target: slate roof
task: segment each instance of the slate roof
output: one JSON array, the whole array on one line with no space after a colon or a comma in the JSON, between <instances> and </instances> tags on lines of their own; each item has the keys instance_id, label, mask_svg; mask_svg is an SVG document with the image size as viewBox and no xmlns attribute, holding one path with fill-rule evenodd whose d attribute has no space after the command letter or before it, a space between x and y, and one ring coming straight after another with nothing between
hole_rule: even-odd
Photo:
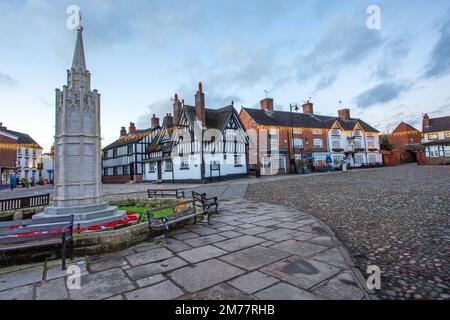
<instances>
[{"instance_id":1,"label":"slate roof","mask_svg":"<svg viewBox=\"0 0 450 320\"><path fill-rule=\"evenodd\" d=\"M27 134L26 134L19 132L5 129L1 129L1 131L3 131L13 136L17 137L17 144L36 144L40 148L42 149L36 141Z\"/></svg>"},{"instance_id":2,"label":"slate roof","mask_svg":"<svg viewBox=\"0 0 450 320\"><path fill-rule=\"evenodd\" d=\"M434 118L430 118L429 121L429 127L423 128L423 132L426 133L435 132L446 131L450 131L450 115L446 117Z\"/></svg>"},{"instance_id":3,"label":"slate roof","mask_svg":"<svg viewBox=\"0 0 450 320\"><path fill-rule=\"evenodd\" d=\"M379 133L379 131L360 119L355 119L345 120L341 118L335 117L297 113L292 113L292 124L291 121L291 113L284 111L269 111L258 109L243 108L258 125L275 126L289 127L293 124L295 127L314 128L325 128L330 129L337 120L345 130L353 130L357 123L359 122L363 129L367 132Z\"/></svg>"},{"instance_id":4,"label":"slate roof","mask_svg":"<svg viewBox=\"0 0 450 320\"><path fill-rule=\"evenodd\" d=\"M205 114L206 118L205 125L207 129L217 129L223 131L229 119L235 110L233 106L231 105L218 109L205 109ZM184 105L184 111L192 123L194 122L196 117L195 112L195 106Z\"/></svg>"},{"instance_id":5,"label":"slate roof","mask_svg":"<svg viewBox=\"0 0 450 320\"><path fill-rule=\"evenodd\" d=\"M109 145L102 149L104 151L134 143L139 141L153 132L155 130L150 128L151 129L140 130L136 130L136 134L128 134L122 137L121 137Z\"/></svg>"}]
</instances>

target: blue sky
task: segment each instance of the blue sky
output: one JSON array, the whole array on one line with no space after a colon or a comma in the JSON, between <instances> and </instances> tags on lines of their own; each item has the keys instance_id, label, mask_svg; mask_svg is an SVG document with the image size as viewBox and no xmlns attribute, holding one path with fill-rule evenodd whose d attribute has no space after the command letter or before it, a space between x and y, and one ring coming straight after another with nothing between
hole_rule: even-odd
<instances>
[{"instance_id":1,"label":"blue sky","mask_svg":"<svg viewBox=\"0 0 450 320\"><path fill-rule=\"evenodd\" d=\"M385 1L343 0L302 1L274 0L98 0L94 1L0 0L0 121L10 129L29 133L47 150L52 143L54 128L54 89L66 84L66 69L71 65L76 33L66 27L67 7L74 3L82 8L87 65L92 74L93 89L97 88L102 95L102 133L104 145L117 138L121 126L127 126L131 120L141 128L149 127L151 113L162 116L171 110L171 99L176 91L188 104L193 104L198 82L202 80L208 108L227 106L233 100L236 106L256 107L268 89L278 109L287 110L290 103L300 104L311 96L318 114L335 115L340 103L351 109L352 116L362 118L382 131L393 129L398 122L406 121L420 128L421 114L427 112L433 117L450 115L450 5L448 1L390 0ZM378 5L381 9L381 30L369 30L366 26L368 5Z\"/></svg>"}]
</instances>

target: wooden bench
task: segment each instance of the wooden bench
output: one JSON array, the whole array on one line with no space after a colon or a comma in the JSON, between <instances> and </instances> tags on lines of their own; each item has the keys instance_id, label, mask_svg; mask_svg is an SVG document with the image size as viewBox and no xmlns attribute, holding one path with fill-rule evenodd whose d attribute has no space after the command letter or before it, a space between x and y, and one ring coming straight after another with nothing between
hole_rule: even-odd
<instances>
[{"instance_id":1,"label":"wooden bench","mask_svg":"<svg viewBox=\"0 0 450 320\"><path fill-rule=\"evenodd\" d=\"M210 226L211 224L210 220L211 216L211 212L208 210L199 210L195 202L196 201L189 201L178 203L174 205L156 208L148 211L147 216L149 230L150 240L154 239L153 238L153 230L164 230L164 235L167 242L168 236L170 226L190 219L194 219L194 224L198 223L197 222L197 218L201 216L207 216L207 222ZM164 211L165 210L172 210L172 213L162 217L155 217L154 214L158 212Z\"/></svg>"},{"instance_id":2,"label":"wooden bench","mask_svg":"<svg viewBox=\"0 0 450 320\"><path fill-rule=\"evenodd\" d=\"M161 189L149 189L148 192L148 199L166 198L185 199L185 193L183 190L173 189L169 189L165 190Z\"/></svg>"},{"instance_id":3,"label":"wooden bench","mask_svg":"<svg viewBox=\"0 0 450 320\"><path fill-rule=\"evenodd\" d=\"M12 211L22 209L32 208L41 206L45 206L49 205L50 199L50 194L43 194L45 195L40 195L28 197L14 198L10 199L0 200L0 211Z\"/></svg>"},{"instance_id":4,"label":"wooden bench","mask_svg":"<svg viewBox=\"0 0 450 320\"><path fill-rule=\"evenodd\" d=\"M62 269L66 270L66 251L70 247L70 257L73 258L73 237L74 215L71 216L13 221L0 223L0 253L5 252L36 247L53 246L61 246Z\"/></svg>"},{"instance_id":5,"label":"wooden bench","mask_svg":"<svg viewBox=\"0 0 450 320\"><path fill-rule=\"evenodd\" d=\"M218 203L218 198L216 197L208 198L206 194L207 193L198 193L193 191L192 194L192 199L198 204L200 204L203 210L211 210L213 206L215 208L214 212L219 215L218 208L219 204Z\"/></svg>"}]
</instances>

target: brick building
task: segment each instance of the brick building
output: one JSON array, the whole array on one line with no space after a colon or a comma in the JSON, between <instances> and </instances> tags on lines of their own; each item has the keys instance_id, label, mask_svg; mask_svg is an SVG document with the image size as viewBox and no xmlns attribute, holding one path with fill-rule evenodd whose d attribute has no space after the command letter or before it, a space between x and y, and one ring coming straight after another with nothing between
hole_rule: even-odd
<instances>
[{"instance_id":1,"label":"brick building","mask_svg":"<svg viewBox=\"0 0 450 320\"><path fill-rule=\"evenodd\" d=\"M410 163L416 163L420 162L422 158L423 147L421 144L422 134L419 130L406 123L402 122L389 134L381 136L381 140L389 150L382 150L384 165L392 166Z\"/></svg>"},{"instance_id":2,"label":"brick building","mask_svg":"<svg viewBox=\"0 0 450 320\"><path fill-rule=\"evenodd\" d=\"M337 117L316 115L313 103L308 102L303 105L303 113L278 111L274 110L274 100L268 98L261 101L261 109L242 108L240 117L252 141L249 153L249 164L251 170L260 169L262 174L291 173L295 172L297 162L307 160L313 167L317 168L329 166L339 167L344 161L353 167L357 167L367 164L381 163L381 157L379 153L379 132L362 120L351 118L349 109L340 110Z\"/></svg>"}]
</instances>

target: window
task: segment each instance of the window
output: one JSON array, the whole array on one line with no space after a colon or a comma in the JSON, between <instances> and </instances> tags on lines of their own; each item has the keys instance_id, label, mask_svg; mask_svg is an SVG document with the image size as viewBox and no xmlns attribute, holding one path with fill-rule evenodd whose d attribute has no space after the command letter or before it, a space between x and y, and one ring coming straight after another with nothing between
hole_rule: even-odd
<instances>
[{"instance_id":1,"label":"window","mask_svg":"<svg viewBox=\"0 0 450 320\"><path fill-rule=\"evenodd\" d=\"M312 132L313 135L321 135L322 133L322 129L313 129Z\"/></svg>"},{"instance_id":2,"label":"window","mask_svg":"<svg viewBox=\"0 0 450 320\"><path fill-rule=\"evenodd\" d=\"M295 154L295 160L297 161L301 161L302 159L302 155L300 154Z\"/></svg>"},{"instance_id":3,"label":"window","mask_svg":"<svg viewBox=\"0 0 450 320\"><path fill-rule=\"evenodd\" d=\"M373 155L370 155L368 158L369 163L372 164L376 163L377 161L377 157Z\"/></svg>"},{"instance_id":4,"label":"window","mask_svg":"<svg viewBox=\"0 0 450 320\"><path fill-rule=\"evenodd\" d=\"M341 149L340 145L340 141L338 140L334 140L333 139L332 144L333 149Z\"/></svg>"},{"instance_id":5,"label":"window","mask_svg":"<svg viewBox=\"0 0 450 320\"><path fill-rule=\"evenodd\" d=\"M294 134L302 134L303 133L302 129L296 128L294 130Z\"/></svg>"},{"instance_id":6,"label":"window","mask_svg":"<svg viewBox=\"0 0 450 320\"><path fill-rule=\"evenodd\" d=\"M303 139L298 138L294 138L293 141L293 147L296 148L303 148Z\"/></svg>"},{"instance_id":7,"label":"window","mask_svg":"<svg viewBox=\"0 0 450 320\"><path fill-rule=\"evenodd\" d=\"M234 155L234 166L237 167L242 167L242 156L240 155Z\"/></svg>"},{"instance_id":8,"label":"window","mask_svg":"<svg viewBox=\"0 0 450 320\"><path fill-rule=\"evenodd\" d=\"M429 140L438 140L438 134L429 134L428 137Z\"/></svg>"},{"instance_id":9,"label":"window","mask_svg":"<svg viewBox=\"0 0 450 320\"><path fill-rule=\"evenodd\" d=\"M130 174L129 170L129 166L124 166L123 169L123 175L127 175Z\"/></svg>"},{"instance_id":10,"label":"window","mask_svg":"<svg viewBox=\"0 0 450 320\"><path fill-rule=\"evenodd\" d=\"M314 139L313 143L313 147L316 148L323 148L323 140L321 139Z\"/></svg>"},{"instance_id":11,"label":"window","mask_svg":"<svg viewBox=\"0 0 450 320\"><path fill-rule=\"evenodd\" d=\"M375 149L375 142L373 141L368 141L368 148L371 149Z\"/></svg>"},{"instance_id":12,"label":"window","mask_svg":"<svg viewBox=\"0 0 450 320\"><path fill-rule=\"evenodd\" d=\"M336 166L341 166L339 165L343 164L343 157L338 155L334 155L336 156L333 156L333 164Z\"/></svg>"},{"instance_id":13,"label":"window","mask_svg":"<svg viewBox=\"0 0 450 320\"><path fill-rule=\"evenodd\" d=\"M155 162L150 162L149 165L149 173L155 173L156 171L156 166Z\"/></svg>"},{"instance_id":14,"label":"window","mask_svg":"<svg viewBox=\"0 0 450 320\"><path fill-rule=\"evenodd\" d=\"M332 131L332 135L335 136L340 136L340 129L338 128L334 128Z\"/></svg>"},{"instance_id":15,"label":"window","mask_svg":"<svg viewBox=\"0 0 450 320\"><path fill-rule=\"evenodd\" d=\"M113 175L116 176L118 175L118 169L119 168L115 167L113 169Z\"/></svg>"},{"instance_id":16,"label":"window","mask_svg":"<svg viewBox=\"0 0 450 320\"><path fill-rule=\"evenodd\" d=\"M117 149L114 149L113 152L113 157L116 158L118 153L117 154Z\"/></svg>"},{"instance_id":17,"label":"window","mask_svg":"<svg viewBox=\"0 0 450 320\"><path fill-rule=\"evenodd\" d=\"M361 130L359 129L355 129L354 134L355 137L361 137Z\"/></svg>"},{"instance_id":18,"label":"window","mask_svg":"<svg viewBox=\"0 0 450 320\"><path fill-rule=\"evenodd\" d=\"M168 172L172 172L173 170L173 162L171 160L167 160L166 162L165 160L165 171Z\"/></svg>"},{"instance_id":19,"label":"window","mask_svg":"<svg viewBox=\"0 0 450 320\"><path fill-rule=\"evenodd\" d=\"M355 148L358 149L362 149L361 141L359 140L355 140L354 143Z\"/></svg>"},{"instance_id":20,"label":"window","mask_svg":"<svg viewBox=\"0 0 450 320\"><path fill-rule=\"evenodd\" d=\"M133 153L133 145L129 145L131 146L128 146L127 151L129 155Z\"/></svg>"},{"instance_id":21,"label":"window","mask_svg":"<svg viewBox=\"0 0 450 320\"><path fill-rule=\"evenodd\" d=\"M446 132L445 132L444 136L446 137L444 138L450 138L450 131Z\"/></svg>"},{"instance_id":22,"label":"window","mask_svg":"<svg viewBox=\"0 0 450 320\"><path fill-rule=\"evenodd\" d=\"M317 154L313 156L313 165L317 167L324 166L326 165L326 161L327 155L321 154Z\"/></svg>"},{"instance_id":23,"label":"window","mask_svg":"<svg viewBox=\"0 0 450 320\"><path fill-rule=\"evenodd\" d=\"M363 164L364 162L364 157L362 156L356 156L355 159L355 163L358 164Z\"/></svg>"},{"instance_id":24,"label":"window","mask_svg":"<svg viewBox=\"0 0 450 320\"><path fill-rule=\"evenodd\" d=\"M183 170L188 170L189 168L190 163L189 158L190 157L183 157L182 159L181 157L181 162L180 169Z\"/></svg>"},{"instance_id":25,"label":"window","mask_svg":"<svg viewBox=\"0 0 450 320\"><path fill-rule=\"evenodd\" d=\"M270 147L275 149L278 148L279 143L278 134L278 130L276 129L271 129L269 133L269 139Z\"/></svg>"}]
</instances>

